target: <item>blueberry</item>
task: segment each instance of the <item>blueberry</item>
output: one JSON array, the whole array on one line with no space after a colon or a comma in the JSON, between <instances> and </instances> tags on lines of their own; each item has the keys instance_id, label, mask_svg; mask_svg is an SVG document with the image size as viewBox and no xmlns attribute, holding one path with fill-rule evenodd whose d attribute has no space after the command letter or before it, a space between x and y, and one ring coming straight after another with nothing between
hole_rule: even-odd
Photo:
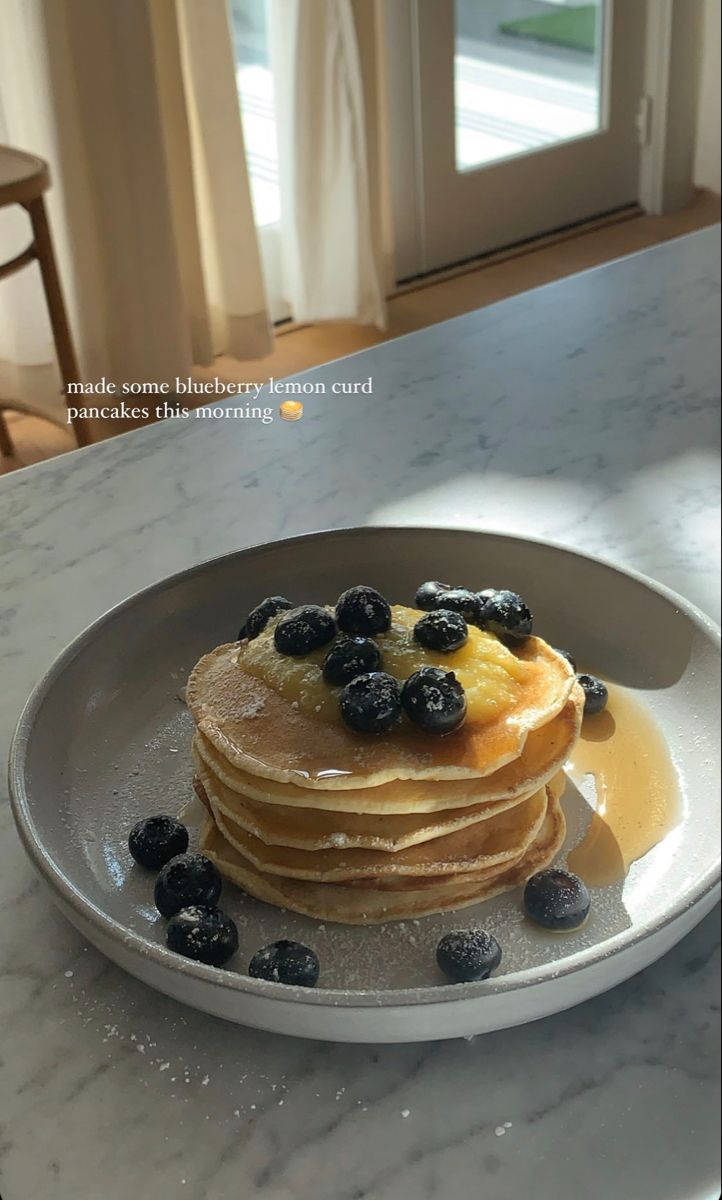
<instances>
[{"instance_id":1,"label":"blueberry","mask_svg":"<svg viewBox=\"0 0 722 1200\"><path fill-rule=\"evenodd\" d=\"M354 635L372 635L385 632L390 628L392 620L391 608L387 600L374 588L362 585L357 585L343 592L336 603L336 616L339 628L344 632Z\"/></svg>"},{"instance_id":2,"label":"blueberry","mask_svg":"<svg viewBox=\"0 0 722 1200\"><path fill-rule=\"evenodd\" d=\"M608 690L604 683L596 677L589 674L577 674L577 681L583 689L585 695L584 716L596 715L605 709L608 701Z\"/></svg>"},{"instance_id":3,"label":"blueberry","mask_svg":"<svg viewBox=\"0 0 722 1200\"><path fill-rule=\"evenodd\" d=\"M501 638L509 638L513 640L522 640L531 635L533 627L533 615L520 595L511 591L503 589L495 592L485 600L481 608L481 626Z\"/></svg>"},{"instance_id":4,"label":"blueberry","mask_svg":"<svg viewBox=\"0 0 722 1200\"><path fill-rule=\"evenodd\" d=\"M154 895L156 906L163 916L170 917L182 909L193 905L214 906L221 892L221 877L214 863L206 857L197 853L184 853L169 861L162 869L156 881Z\"/></svg>"},{"instance_id":5,"label":"blueberry","mask_svg":"<svg viewBox=\"0 0 722 1200\"><path fill-rule=\"evenodd\" d=\"M424 667L412 674L404 684L401 694L401 704L409 719L428 733L445 734L457 728L464 720L466 713L466 698L464 690L453 672L434 667Z\"/></svg>"},{"instance_id":6,"label":"blueberry","mask_svg":"<svg viewBox=\"0 0 722 1200\"><path fill-rule=\"evenodd\" d=\"M482 605L476 594L465 588L458 587L443 591L437 595L435 608L440 609L445 609L460 613L469 624L478 624L481 612Z\"/></svg>"},{"instance_id":7,"label":"blueberry","mask_svg":"<svg viewBox=\"0 0 722 1200\"><path fill-rule=\"evenodd\" d=\"M238 949L238 935L235 923L220 909L205 905L194 905L183 908L172 916L167 927L166 939L169 949L189 958L217 967L222 966Z\"/></svg>"},{"instance_id":8,"label":"blueberry","mask_svg":"<svg viewBox=\"0 0 722 1200\"><path fill-rule=\"evenodd\" d=\"M249 963L249 973L251 977L297 986L312 987L317 983L320 969L318 958L313 950L297 942L286 940L279 940L257 951Z\"/></svg>"},{"instance_id":9,"label":"blueberry","mask_svg":"<svg viewBox=\"0 0 722 1200\"><path fill-rule=\"evenodd\" d=\"M377 644L370 638L356 637L354 638L342 638L333 646L326 656L323 666L323 678L329 684L343 686L359 675L380 670L381 655Z\"/></svg>"},{"instance_id":10,"label":"blueberry","mask_svg":"<svg viewBox=\"0 0 722 1200\"><path fill-rule=\"evenodd\" d=\"M458 649L468 641L468 629L466 621L460 613L446 609L437 609L419 620L414 627L414 637L420 644L429 649L449 652Z\"/></svg>"},{"instance_id":11,"label":"blueberry","mask_svg":"<svg viewBox=\"0 0 722 1200\"><path fill-rule=\"evenodd\" d=\"M482 604L496 593L498 589L494 588L487 588L475 593Z\"/></svg>"},{"instance_id":12,"label":"blueberry","mask_svg":"<svg viewBox=\"0 0 722 1200\"><path fill-rule=\"evenodd\" d=\"M480 929L463 929L449 932L440 939L436 953L437 962L442 972L453 982L464 982L486 979L500 964L502 957L501 947L495 938L487 932Z\"/></svg>"},{"instance_id":13,"label":"blueberry","mask_svg":"<svg viewBox=\"0 0 722 1200\"><path fill-rule=\"evenodd\" d=\"M133 827L128 838L129 851L135 861L145 867L158 869L163 866L172 858L187 851L189 841L188 832L182 823L172 816L156 815L138 821Z\"/></svg>"},{"instance_id":14,"label":"blueberry","mask_svg":"<svg viewBox=\"0 0 722 1200\"><path fill-rule=\"evenodd\" d=\"M300 657L322 647L332 640L336 633L336 625L332 614L323 607L315 605L305 605L293 609L280 618L274 630L274 643L277 650L284 655Z\"/></svg>"},{"instance_id":15,"label":"blueberry","mask_svg":"<svg viewBox=\"0 0 722 1200\"><path fill-rule=\"evenodd\" d=\"M443 592L450 590L450 585L437 581L427 581L419 586L415 594L415 606L423 611L429 612L436 608L436 603L438 595Z\"/></svg>"},{"instance_id":16,"label":"blueberry","mask_svg":"<svg viewBox=\"0 0 722 1200\"><path fill-rule=\"evenodd\" d=\"M578 876L560 868L550 868L534 875L528 880L524 892L523 901L527 916L536 923L548 929L561 931L575 929L582 925L590 910L591 902L588 888Z\"/></svg>"},{"instance_id":17,"label":"blueberry","mask_svg":"<svg viewBox=\"0 0 722 1200\"><path fill-rule=\"evenodd\" d=\"M577 665L576 660L573 654L569 651L562 649L556 648L555 652L567 661L576 673Z\"/></svg>"},{"instance_id":18,"label":"blueberry","mask_svg":"<svg viewBox=\"0 0 722 1200\"><path fill-rule=\"evenodd\" d=\"M365 733L380 733L390 729L400 717L401 713L400 689L397 680L390 675L383 672L371 672L356 677L344 687L340 697L340 710L344 721L353 730Z\"/></svg>"},{"instance_id":19,"label":"blueberry","mask_svg":"<svg viewBox=\"0 0 722 1200\"><path fill-rule=\"evenodd\" d=\"M239 632L238 640L252 640L258 637L266 627L269 621L282 611L294 608L292 602L282 596L272 596L266 598L248 614L246 622Z\"/></svg>"}]
</instances>

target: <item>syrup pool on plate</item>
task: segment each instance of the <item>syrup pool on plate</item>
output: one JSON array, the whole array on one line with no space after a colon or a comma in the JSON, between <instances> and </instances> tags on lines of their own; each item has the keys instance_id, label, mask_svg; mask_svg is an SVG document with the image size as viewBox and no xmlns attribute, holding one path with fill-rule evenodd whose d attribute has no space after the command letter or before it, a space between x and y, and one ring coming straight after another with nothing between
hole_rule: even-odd
<instances>
[{"instance_id":1,"label":"syrup pool on plate","mask_svg":"<svg viewBox=\"0 0 722 1200\"><path fill-rule=\"evenodd\" d=\"M681 803L678 779L667 745L659 729L642 704L621 688L610 685L608 707L601 714L585 719L580 737L566 770L578 788L588 776L593 776L597 807L585 837L568 855L568 867L591 886L605 886L622 879L632 864L663 840L680 819Z\"/></svg>"}]
</instances>

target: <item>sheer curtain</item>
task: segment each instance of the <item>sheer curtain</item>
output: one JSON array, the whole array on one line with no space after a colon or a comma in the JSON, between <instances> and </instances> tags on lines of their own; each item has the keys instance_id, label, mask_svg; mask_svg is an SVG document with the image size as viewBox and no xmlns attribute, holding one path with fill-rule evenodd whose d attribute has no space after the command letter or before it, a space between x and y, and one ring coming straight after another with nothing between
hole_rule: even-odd
<instances>
[{"instance_id":1,"label":"sheer curtain","mask_svg":"<svg viewBox=\"0 0 722 1200\"><path fill-rule=\"evenodd\" d=\"M307 322L346 320L383 327L386 321L382 264L374 231L374 199L368 153L369 141L357 30L351 0L269 0L269 25L279 145L282 263L285 294L295 320Z\"/></svg>"},{"instance_id":2,"label":"sheer curtain","mask_svg":"<svg viewBox=\"0 0 722 1200\"><path fill-rule=\"evenodd\" d=\"M88 379L173 381L221 351L239 358L258 358L270 352L271 338L245 162L245 154L225 0L6 0L0 0L0 107L5 141L48 158L55 183L49 195L50 215L83 375ZM53 356L38 281L18 276L0 286L0 358L25 365L46 362ZM16 214L2 223L0 256L16 248L22 219Z\"/></svg>"},{"instance_id":3,"label":"sheer curtain","mask_svg":"<svg viewBox=\"0 0 722 1200\"><path fill-rule=\"evenodd\" d=\"M0 282L0 397L21 396L43 407L42 401L62 419L61 405L57 393L60 386L60 378L55 363L53 342L38 270L34 266ZM0 144L16 143L19 147L36 148L41 144L38 111L49 102L36 71L34 48L39 12L15 0L0 0ZM24 211L16 205L0 209L0 262L9 261L31 241L30 221ZM32 80L38 92L35 104L25 104L24 88L13 86L15 77ZM57 195L49 203L51 220L56 224L58 218Z\"/></svg>"}]
</instances>

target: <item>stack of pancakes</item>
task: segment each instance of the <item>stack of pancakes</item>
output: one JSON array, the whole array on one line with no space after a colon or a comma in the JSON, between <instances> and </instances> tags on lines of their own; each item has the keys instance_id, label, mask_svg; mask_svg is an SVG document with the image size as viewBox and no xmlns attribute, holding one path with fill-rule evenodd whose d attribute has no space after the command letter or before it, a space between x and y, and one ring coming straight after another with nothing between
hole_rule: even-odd
<instances>
[{"instance_id":1,"label":"stack of pancakes","mask_svg":"<svg viewBox=\"0 0 722 1200\"><path fill-rule=\"evenodd\" d=\"M221 646L200 660L191 675L185 696L197 727L193 743L196 791L207 811L200 846L226 877L260 900L322 920L364 925L415 917L470 905L520 884L551 862L564 841L565 825L559 799L564 784L561 769L579 734L584 698L569 664L540 638L530 637L514 653L529 666L514 705L482 724L468 722L444 738L426 734L404 722L384 735L359 735L338 721L320 720L243 668L244 643Z\"/></svg>"}]
</instances>

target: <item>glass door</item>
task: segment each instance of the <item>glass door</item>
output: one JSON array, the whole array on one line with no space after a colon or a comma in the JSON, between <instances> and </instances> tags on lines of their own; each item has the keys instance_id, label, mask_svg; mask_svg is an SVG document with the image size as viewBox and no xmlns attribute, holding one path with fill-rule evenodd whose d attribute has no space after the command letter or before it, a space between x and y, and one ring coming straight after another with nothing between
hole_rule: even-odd
<instances>
[{"instance_id":1,"label":"glass door","mask_svg":"<svg viewBox=\"0 0 722 1200\"><path fill-rule=\"evenodd\" d=\"M459 262L633 203L637 200L640 150L637 120L643 89L645 0L595 0L584 5L560 0L403 0L389 19L389 113L393 193L399 251L399 279Z\"/></svg>"},{"instance_id":2,"label":"glass door","mask_svg":"<svg viewBox=\"0 0 722 1200\"><path fill-rule=\"evenodd\" d=\"M604 11L601 0L582 6L526 0L494 0L481 4L472 0L455 0L454 102L456 170L468 171L600 130L602 119L602 86Z\"/></svg>"}]
</instances>

